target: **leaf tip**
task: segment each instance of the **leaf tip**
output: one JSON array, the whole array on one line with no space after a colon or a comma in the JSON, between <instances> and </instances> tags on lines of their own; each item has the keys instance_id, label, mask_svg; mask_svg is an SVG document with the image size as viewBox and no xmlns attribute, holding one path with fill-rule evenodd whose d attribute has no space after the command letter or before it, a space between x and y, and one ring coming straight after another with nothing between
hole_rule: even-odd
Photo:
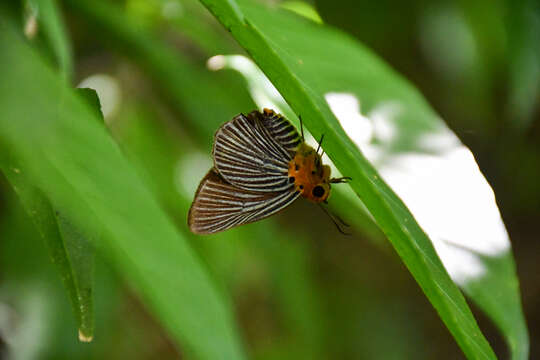
<instances>
[{"instance_id":1,"label":"leaf tip","mask_svg":"<svg viewBox=\"0 0 540 360\"><path fill-rule=\"evenodd\" d=\"M226 65L226 60L225 56L221 55L215 55L208 59L206 64L208 69L213 71L217 71L223 69Z\"/></svg>"},{"instance_id":2,"label":"leaf tip","mask_svg":"<svg viewBox=\"0 0 540 360\"><path fill-rule=\"evenodd\" d=\"M93 338L93 335L87 335L82 332L80 328L78 332L79 341L87 343L92 342Z\"/></svg>"}]
</instances>

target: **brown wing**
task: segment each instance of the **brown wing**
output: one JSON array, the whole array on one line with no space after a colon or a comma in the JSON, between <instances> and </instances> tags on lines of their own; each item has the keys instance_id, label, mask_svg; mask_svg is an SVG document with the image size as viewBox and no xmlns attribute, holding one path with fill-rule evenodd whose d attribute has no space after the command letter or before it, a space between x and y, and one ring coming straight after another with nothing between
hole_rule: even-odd
<instances>
[{"instance_id":1,"label":"brown wing","mask_svg":"<svg viewBox=\"0 0 540 360\"><path fill-rule=\"evenodd\" d=\"M188 224L191 231L197 234L210 234L226 230L233 227L257 221L272 215L283 209L294 201L301 194L297 191L288 190L274 193L252 191L239 188L226 182L213 167L202 180L196 193L188 215Z\"/></svg>"}]
</instances>

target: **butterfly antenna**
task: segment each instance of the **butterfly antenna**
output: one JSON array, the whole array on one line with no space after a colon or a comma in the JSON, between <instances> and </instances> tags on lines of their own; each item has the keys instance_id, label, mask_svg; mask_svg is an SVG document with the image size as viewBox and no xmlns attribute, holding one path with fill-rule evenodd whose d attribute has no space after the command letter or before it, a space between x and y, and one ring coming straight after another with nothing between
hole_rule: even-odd
<instances>
[{"instance_id":1,"label":"butterfly antenna","mask_svg":"<svg viewBox=\"0 0 540 360\"><path fill-rule=\"evenodd\" d=\"M298 116L299 118L301 130L301 133L302 141L305 142L304 134L303 129L303 124L302 120L301 115Z\"/></svg>"},{"instance_id":2,"label":"butterfly antenna","mask_svg":"<svg viewBox=\"0 0 540 360\"><path fill-rule=\"evenodd\" d=\"M319 206L326 214L332 221L338 230L341 234L348 236L352 234L346 232L341 228L340 224L345 227L349 227L349 225L347 224L338 216L329 212L326 208L321 205L323 204L319 204Z\"/></svg>"},{"instance_id":3,"label":"butterfly antenna","mask_svg":"<svg viewBox=\"0 0 540 360\"><path fill-rule=\"evenodd\" d=\"M318 153L321 147L322 142L324 138L324 134L322 134L321 137L320 141L318 143L318 147L316 152Z\"/></svg>"}]
</instances>

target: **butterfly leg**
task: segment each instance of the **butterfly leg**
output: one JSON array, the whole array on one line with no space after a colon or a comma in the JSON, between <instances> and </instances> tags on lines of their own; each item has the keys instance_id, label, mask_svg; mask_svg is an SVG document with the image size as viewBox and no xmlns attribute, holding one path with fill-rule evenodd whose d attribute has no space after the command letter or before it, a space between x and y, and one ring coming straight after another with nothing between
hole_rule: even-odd
<instances>
[{"instance_id":1,"label":"butterfly leg","mask_svg":"<svg viewBox=\"0 0 540 360\"><path fill-rule=\"evenodd\" d=\"M342 229L342 226L347 228L351 226L349 225L343 221L340 217L333 213L332 213L320 204L319 203L319 207L327 214L334 224L340 233L344 235L350 235L352 234L347 232Z\"/></svg>"},{"instance_id":2,"label":"butterfly leg","mask_svg":"<svg viewBox=\"0 0 540 360\"><path fill-rule=\"evenodd\" d=\"M334 178L330 179L330 183L346 183L352 180L352 178L350 177L343 177L339 178Z\"/></svg>"}]
</instances>

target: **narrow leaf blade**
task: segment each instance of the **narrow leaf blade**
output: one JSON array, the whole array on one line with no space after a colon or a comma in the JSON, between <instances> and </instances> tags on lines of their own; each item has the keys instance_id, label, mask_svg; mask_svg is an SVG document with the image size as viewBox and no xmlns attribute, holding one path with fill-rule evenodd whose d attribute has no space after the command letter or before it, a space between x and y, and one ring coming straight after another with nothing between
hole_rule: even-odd
<instances>
[{"instance_id":1,"label":"narrow leaf blade","mask_svg":"<svg viewBox=\"0 0 540 360\"><path fill-rule=\"evenodd\" d=\"M35 225L47 245L51 259L57 268L70 300L79 329L79 340L87 342L91 341L93 337L94 322L92 293L93 281L93 250L86 245L87 241L82 234L75 235L76 230L72 229L68 234L62 230L70 222L66 218L58 219L56 213L48 198L36 187L32 185L23 172L26 167L18 162L5 151L0 160L0 168L15 191L24 208Z\"/></svg>"}]
</instances>

